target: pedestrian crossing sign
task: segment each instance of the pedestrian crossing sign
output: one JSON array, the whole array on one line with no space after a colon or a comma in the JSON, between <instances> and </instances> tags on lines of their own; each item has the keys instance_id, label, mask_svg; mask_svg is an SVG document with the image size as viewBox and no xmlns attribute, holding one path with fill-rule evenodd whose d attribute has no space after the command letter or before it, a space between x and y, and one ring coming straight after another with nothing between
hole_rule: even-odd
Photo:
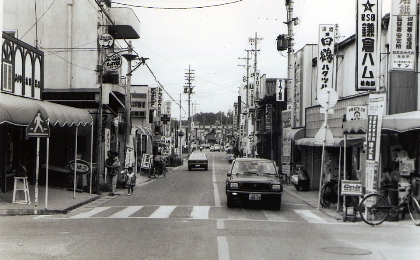
<instances>
[{"instance_id":1,"label":"pedestrian crossing sign","mask_svg":"<svg viewBox=\"0 0 420 260\"><path fill-rule=\"evenodd\" d=\"M27 137L48 137L50 136L50 132L49 123L45 118L40 110L38 110L33 119L29 124L26 129L26 133Z\"/></svg>"}]
</instances>

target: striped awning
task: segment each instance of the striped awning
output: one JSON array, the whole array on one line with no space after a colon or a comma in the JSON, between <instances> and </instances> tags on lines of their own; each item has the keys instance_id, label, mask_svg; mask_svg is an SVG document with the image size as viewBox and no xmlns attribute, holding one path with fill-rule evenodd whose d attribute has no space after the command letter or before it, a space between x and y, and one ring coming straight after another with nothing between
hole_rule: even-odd
<instances>
[{"instance_id":1,"label":"striped awning","mask_svg":"<svg viewBox=\"0 0 420 260\"><path fill-rule=\"evenodd\" d=\"M0 96L0 124L7 123L20 126L28 126L38 111L41 111L45 119L49 120L49 124L53 126L57 125L62 127L67 126L69 127L74 126L91 126L93 122L91 115L86 110L62 105L45 101L36 100L2 93Z\"/></svg>"}]
</instances>

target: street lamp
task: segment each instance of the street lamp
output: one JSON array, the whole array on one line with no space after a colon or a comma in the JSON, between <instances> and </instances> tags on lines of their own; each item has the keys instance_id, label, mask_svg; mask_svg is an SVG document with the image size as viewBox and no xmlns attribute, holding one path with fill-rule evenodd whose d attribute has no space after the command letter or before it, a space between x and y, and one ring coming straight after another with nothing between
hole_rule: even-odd
<instances>
[{"instance_id":1,"label":"street lamp","mask_svg":"<svg viewBox=\"0 0 420 260\"><path fill-rule=\"evenodd\" d=\"M127 75L126 73L127 81L125 91L125 108L126 112L125 133L125 167L130 167L129 163L134 163L127 159L129 158L129 146L130 144L129 139L131 135L131 126L132 128L131 119L131 80L132 72L137 69L140 65L144 64L147 58L140 58L141 62L133 69L131 69L131 62L139 57L137 54L132 54L133 50L132 45L130 40L128 43L128 53L122 54L122 56L126 59L128 64L127 67Z\"/></svg>"}]
</instances>

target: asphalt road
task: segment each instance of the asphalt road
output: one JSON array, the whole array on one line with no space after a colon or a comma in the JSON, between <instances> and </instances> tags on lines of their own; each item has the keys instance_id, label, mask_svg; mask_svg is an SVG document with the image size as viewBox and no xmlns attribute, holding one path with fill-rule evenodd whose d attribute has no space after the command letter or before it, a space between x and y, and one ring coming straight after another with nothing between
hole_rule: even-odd
<instances>
[{"instance_id":1,"label":"asphalt road","mask_svg":"<svg viewBox=\"0 0 420 260\"><path fill-rule=\"evenodd\" d=\"M420 259L420 228L411 224L389 223L373 228L363 223L341 222L330 217L288 194L283 194L282 207L279 212L263 208L227 208L224 188L226 173L229 167L228 154L221 152L207 153L210 165L209 170L188 171L186 164L177 168L165 177L158 178L135 188L132 197L125 194L114 197L106 197L76 209L65 215L35 216L9 216L0 218L0 259L6 259Z\"/></svg>"}]
</instances>

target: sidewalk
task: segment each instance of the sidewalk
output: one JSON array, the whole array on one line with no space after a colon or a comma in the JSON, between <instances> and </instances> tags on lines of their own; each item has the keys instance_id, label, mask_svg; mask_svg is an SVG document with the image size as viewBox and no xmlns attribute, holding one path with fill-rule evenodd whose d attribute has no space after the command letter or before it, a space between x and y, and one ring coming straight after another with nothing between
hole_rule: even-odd
<instances>
[{"instance_id":1,"label":"sidewalk","mask_svg":"<svg viewBox=\"0 0 420 260\"><path fill-rule=\"evenodd\" d=\"M35 185L29 185L30 204L20 204L12 203L13 197L13 190L5 193L0 193L0 215L36 215L35 212L39 215L59 214L66 213L71 210L98 199L105 196L109 196L109 192L104 192L100 195L86 192L77 192L75 193L64 188L49 187L48 192L47 209L45 206L46 190L46 186L38 186L38 204L35 210ZM139 186L151 180L145 174L141 173L137 175L137 185ZM127 193L127 189L117 189L116 195ZM19 199L23 197L23 193L20 193Z\"/></svg>"},{"instance_id":2,"label":"sidewalk","mask_svg":"<svg viewBox=\"0 0 420 260\"><path fill-rule=\"evenodd\" d=\"M293 185L291 183L290 185L286 184L284 186L284 192L289 194L301 200L307 204L315 209L318 209L319 194L319 190L301 191L297 191ZM338 213L337 210L337 205L335 204L331 204L330 208L322 208L322 206L320 206L320 211L323 212L333 218L337 220L343 220L343 216L342 207L340 207ZM352 216L348 216L347 221L353 221L353 217ZM348 209L349 213L353 213L352 209ZM356 221L360 221L359 217Z\"/></svg>"}]
</instances>

